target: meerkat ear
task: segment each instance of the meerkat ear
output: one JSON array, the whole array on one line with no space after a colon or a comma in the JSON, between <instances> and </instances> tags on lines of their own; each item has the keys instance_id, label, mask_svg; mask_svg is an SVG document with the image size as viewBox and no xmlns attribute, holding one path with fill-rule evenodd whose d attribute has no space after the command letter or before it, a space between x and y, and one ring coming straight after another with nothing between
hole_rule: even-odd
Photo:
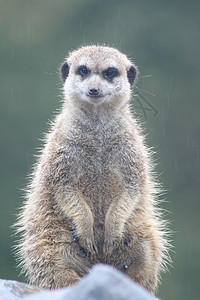
<instances>
[{"instance_id":1,"label":"meerkat ear","mask_svg":"<svg viewBox=\"0 0 200 300\"><path fill-rule=\"evenodd\" d=\"M61 78L63 81L64 83L67 78L69 73L69 66L67 62L64 62L61 67L60 70L60 74Z\"/></svg>"},{"instance_id":2,"label":"meerkat ear","mask_svg":"<svg viewBox=\"0 0 200 300\"><path fill-rule=\"evenodd\" d=\"M128 69L127 74L128 80L131 85L131 87L134 83L137 76L138 72L137 68L133 66L132 66Z\"/></svg>"}]
</instances>

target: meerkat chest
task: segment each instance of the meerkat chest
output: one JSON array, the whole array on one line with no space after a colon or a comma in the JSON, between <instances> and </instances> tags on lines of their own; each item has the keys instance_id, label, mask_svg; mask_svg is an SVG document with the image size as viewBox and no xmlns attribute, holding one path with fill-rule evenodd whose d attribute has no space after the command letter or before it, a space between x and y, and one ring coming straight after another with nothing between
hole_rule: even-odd
<instances>
[{"instance_id":1,"label":"meerkat chest","mask_svg":"<svg viewBox=\"0 0 200 300\"><path fill-rule=\"evenodd\" d=\"M123 192L125 184L131 188L135 185L139 179L141 164L141 160L134 145L128 141L120 134L116 132L111 132L104 130L104 131L89 137L85 134L73 141L68 152L68 161L65 162L70 165L71 171L70 173L74 175L73 177L74 183L88 198L96 200L101 198L112 199Z\"/></svg>"},{"instance_id":2,"label":"meerkat chest","mask_svg":"<svg viewBox=\"0 0 200 300\"><path fill-rule=\"evenodd\" d=\"M105 212L112 201L116 200L123 193L125 188L131 190L138 186L138 182L141 181L141 172L142 160L133 142L126 138L116 125L107 129L104 126L97 131L88 131L88 128L82 128L72 133L70 139L69 137L61 143L59 147L55 146L56 150L55 157L50 159L52 165L50 174L53 182L67 189L74 188L82 193L85 199L91 207L103 207Z\"/></svg>"}]
</instances>

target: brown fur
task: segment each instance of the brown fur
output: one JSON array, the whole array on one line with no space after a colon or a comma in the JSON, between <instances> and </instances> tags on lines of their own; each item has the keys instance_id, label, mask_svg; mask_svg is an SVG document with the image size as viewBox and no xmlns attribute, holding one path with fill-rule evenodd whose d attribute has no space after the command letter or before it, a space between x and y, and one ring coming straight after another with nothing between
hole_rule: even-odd
<instances>
[{"instance_id":1,"label":"brown fur","mask_svg":"<svg viewBox=\"0 0 200 300\"><path fill-rule=\"evenodd\" d=\"M64 86L65 99L62 111L57 117L46 139L45 145L34 171L25 203L18 224L19 231L23 232L19 247L19 252L23 268L31 283L47 288L55 288L72 285L90 270L92 265L99 263L106 263L112 265L126 273L133 279L152 292L156 289L159 275L165 259L166 243L163 226L158 210L155 206L157 191L152 173L152 165L150 157L150 151L145 146L140 129L130 112L129 105L132 80L129 72L130 68L136 71L136 67L125 56L115 49L101 46L88 46L73 52L67 60L66 78ZM102 70L115 66L120 73L110 81L102 77ZM84 78L77 74L77 67L85 64L90 70L90 74ZM102 97L89 97L86 90L92 87L99 88Z\"/></svg>"}]
</instances>

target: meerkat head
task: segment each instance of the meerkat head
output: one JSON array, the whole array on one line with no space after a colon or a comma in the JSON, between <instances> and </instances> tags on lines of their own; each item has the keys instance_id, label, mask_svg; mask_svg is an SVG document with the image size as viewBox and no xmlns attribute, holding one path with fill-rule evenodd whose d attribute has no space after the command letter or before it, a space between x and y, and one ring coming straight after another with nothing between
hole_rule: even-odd
<instances>
[{"instance_id":1,"label":"meerkat head","mask_svg":"<svg viewBox=\"0 0 200 300\"><path fill-rule=\"evenodd\" d=\"M137 70L136 66L132 64L124 54L113 48L102 46L85 46L71 53L70 55L61 67L61 77L64 82L64 92L66 99L80 104L89 103L92 105L103 105L106 103L113 106L117 106L121 103L126 102L130 99L131 89L135 82L137 75Z\"/></svg>"}]
</instances>

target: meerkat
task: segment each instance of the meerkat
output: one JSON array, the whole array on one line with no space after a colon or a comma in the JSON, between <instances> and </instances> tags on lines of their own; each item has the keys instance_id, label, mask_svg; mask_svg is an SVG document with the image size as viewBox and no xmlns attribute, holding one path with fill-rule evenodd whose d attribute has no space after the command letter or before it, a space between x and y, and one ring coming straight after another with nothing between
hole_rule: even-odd
<instances>
[{"instance_id":1,"label":"meerkat","mask_svg":"<svg viewBox=\"0 0 200 300\"><path fill-rule=\"evenodd\" d=\"M28 189L25 202L18 221L18 231L23 233L19 245L19 254L23 270L32 284L51 289L72 285L89 272L91 267L97 263L104 263L115 267L125 273L149 291L155 292L161 272L164 268L166 257L167 241L165 237L164 227L156 204L157 184L152 172L153 166L150 150L146 147L140 127L130 111L131 90L135 83L138 75L137 67L123 54L114 48L103 46L85 46L71 53L60 69L63 82L63 89L64 99L61 113L57 116L46 137L46 141L34 169Z\"/></svg>"}]
</instances>

